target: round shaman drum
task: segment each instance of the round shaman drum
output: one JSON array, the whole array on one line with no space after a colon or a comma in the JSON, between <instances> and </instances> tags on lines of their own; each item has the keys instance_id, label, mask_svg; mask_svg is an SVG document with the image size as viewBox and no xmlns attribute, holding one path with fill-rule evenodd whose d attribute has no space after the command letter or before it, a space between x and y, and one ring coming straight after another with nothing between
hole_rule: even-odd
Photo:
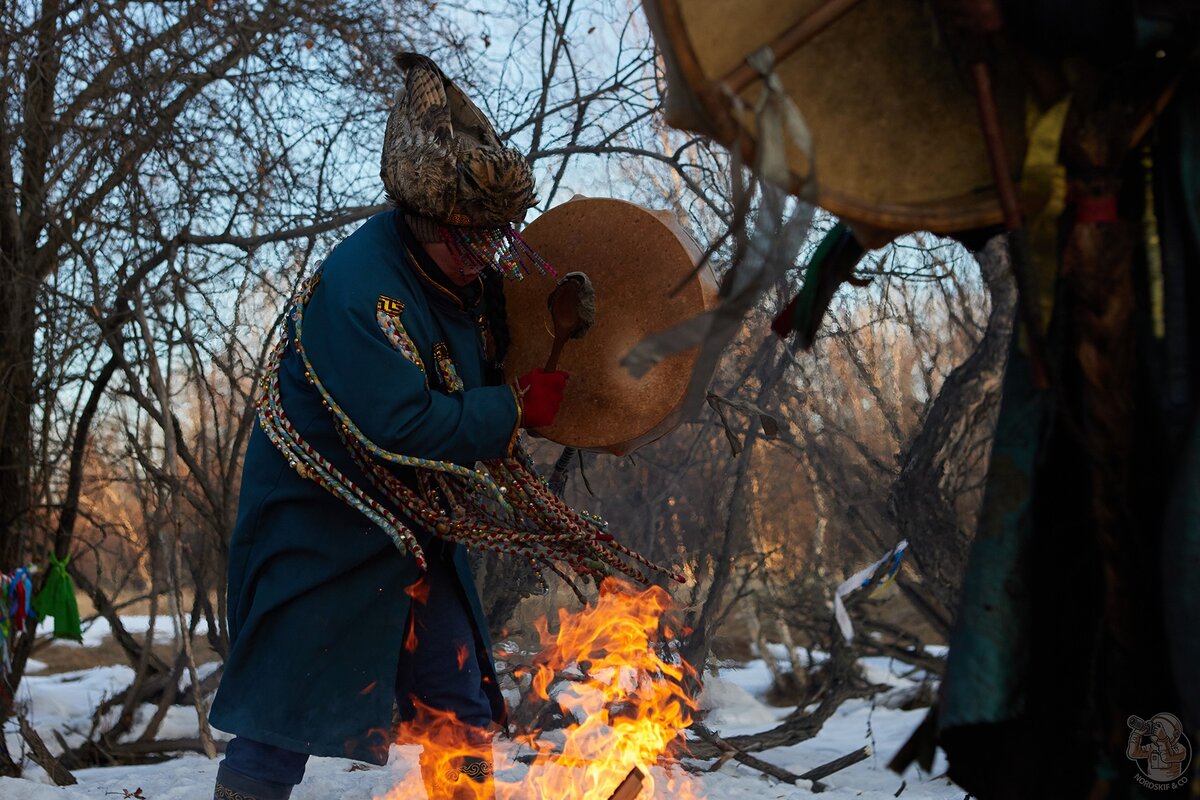
<instances>
[{"instance_id":1,"label":"round shaman drum","mask_svg":"<svg viewBox=\"0 0 1200 800\"><path fill-rule=\"evenodd\" d=\"M638 380L618 364L622 356L641 339L705 311L716 303L716 283L707 266L688 281L703 253L669 211L652 211L621 200L577 197L542 214L521 234L561 275L575 271L587 273L595 291L596 321L584 338L568 340L559 359L559 367L571 374L555 424L536 430L542 436L559 444L622 455L667 433L681 421L682 404L695 368L696 350L679 353L658 364ZM535 273L505 287L512 344L505 360L506 379L510 381L530 370L544 366L553 342L553 330L547 299L558 280ZM671 291L686 279L684 287L672 297Z\"/></svg>"},{"instance_id":2,"label":"round shaman drum","mask_svg":"<svg viewBox=\"0 0 1200 800\"><path fill-rule=\"evenodd\" d=\"M793 193L813 165L817 203L842 218L873 242L881 239L869 229L900 233L918 230L948 233L1002 222L974 97L942 42L925 0L645 0L644 6L667 67L667 119L672 126L708 135L730 147L739 140L750 164L756 147L753 113L735 111L732 96L736 93L753 110L763 82L744 66L745 58L769 43L782 56L773 68L812 132L814 165L796 148L787 148ZM1020 165L1025 148L1023 80L1011 58L1000 52L993 66L994 91L1011 164Z\"/></svg>"}]
</instances>

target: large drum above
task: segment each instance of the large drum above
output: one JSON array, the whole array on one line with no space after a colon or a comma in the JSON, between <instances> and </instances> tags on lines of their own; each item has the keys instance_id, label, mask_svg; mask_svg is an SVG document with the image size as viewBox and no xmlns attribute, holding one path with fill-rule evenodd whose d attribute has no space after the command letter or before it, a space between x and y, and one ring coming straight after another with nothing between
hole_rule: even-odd
<instances>
[{"instance_id":1,"label":"large drum above","mask_svg":"<svg viewBox=\"0 0 1200 800\"><path fill-rule=\"evenodd\" d=\"M672 126L709 135L730 147L739 141L750 158L757 144L752 113L735 111L732 96L739 93L747 109L753 109L761 91L761 80L749 80L742 62L761 47L807 27L817 32L776 63L774 70L811 131L817 202L861 231L875 228L896 233L920 230L949 233L1002 221L972 90L940 38L927 3L922 0L863 0L853 3L824 0L645 0L644 6L667 65L667 118ZM1000 52L994 61L995 94L1006 146L1017 168L1025 148L1024 83L1012 60ZM793 192L811 167L802 151L788 148ZM809 24L836 6L838 10L828 26Z\"/></svg>"},{"instance_id":2,"label":"large drum above","mask_svg":"<svg viewBox=\"0 0 1200 800\"><path fill-rule=\"evenodd\" d=\"M637 380L619 365L620 358L642 338L703 312L716 301L715 283L708 268L703 269L672 297L671 291L694 272L702 252L668 211L654 212L620 200L578 197L539 216L521 234L560 274L577 271L587 274L595 290L596 320L585 337L567 341L558 366L571 374L556 422L536 433L563 445L622 455L669 432L680 420L682 402L694 370L695 350L671 356ZM512 344L504 363L508 381L532 369L544 366L553 343L553 328L546 299L557 283L554 277L532 274L505 287Z\"/></svg>"}]
</instances>

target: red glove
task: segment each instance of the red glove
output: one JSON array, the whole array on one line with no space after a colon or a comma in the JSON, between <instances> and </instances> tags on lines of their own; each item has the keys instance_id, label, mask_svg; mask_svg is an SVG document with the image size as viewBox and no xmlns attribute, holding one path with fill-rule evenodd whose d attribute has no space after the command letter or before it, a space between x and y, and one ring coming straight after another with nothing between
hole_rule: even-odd
<instances>
[{"instance_id":1,"label":"red glove","mask_svg":"<svg viewBox=\"0 0 1200 800\"><path fill-rule=\"evenodd\" d=\"M517 388L522 408L522 426L529 428L545 427L553 423L563 399L565 385L569 376L565 371L547 372L539 368L526 373L517 379Z\"/></svg>"}]
</instances>

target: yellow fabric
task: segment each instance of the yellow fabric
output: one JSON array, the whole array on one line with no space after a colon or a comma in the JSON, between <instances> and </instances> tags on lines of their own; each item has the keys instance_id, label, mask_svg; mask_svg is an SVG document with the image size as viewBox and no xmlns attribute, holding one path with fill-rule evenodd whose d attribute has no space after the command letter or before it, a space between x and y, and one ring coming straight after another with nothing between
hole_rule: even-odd
<instances>
[{"instance_id":1,"label":"yellow fabric","mask_svg":"<svg viewBox=\"0 0 1200 800\"><path fill-rule=\"evenodd\" d=\"M1058 160L1063 128L1070 102L1068 96L1042 113L1031 107L1028 116L1028 147L1022 173L1022 194L1028 209L1037 209L1028 216L1027 230L1033 264L1031 279L1038 304L1039 318L1043 330L1048 323L1052 311L1058 259L1058 221L1066 206L1067 194L1066 170Z\"/></svg>"}]
</instances>

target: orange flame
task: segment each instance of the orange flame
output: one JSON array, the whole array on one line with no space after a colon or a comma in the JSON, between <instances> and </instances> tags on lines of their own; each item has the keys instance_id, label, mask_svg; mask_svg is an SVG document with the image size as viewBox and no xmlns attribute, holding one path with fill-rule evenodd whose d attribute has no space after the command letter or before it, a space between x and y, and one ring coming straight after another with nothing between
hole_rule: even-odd
<instances>
[{"instance_id":1,"label":"orange flame","mask_svg":"<svg viewBox=\"0 0 1200 800\"><path fill-rule=\"evenodd\" d=\"M544 618L537 626L544 647L534 661L529 691L542 701L556 701L574 723L546 738L538 730L519 738L522 745L533 750L533 760L519 781L509 775L523 771L513 747L497 742L495 786L461 777L438 791L440 796L460 800L527 800L532 797L559 800L608 800L635 767L644 774L639 800L668 797L689 800L704 797L698 782L681 769L651 770L668 747L690 723L696 705L683 689L683 680L693 671L686 663L661 657L666 650L659 623L671 607L669 595L659 588L639 590L612 579L605 580L596 603L572 615L560 609L558 631L552 634ZM452 714L418 707L418 720L404 726L401 743L422 745L422 769L427 779L478 771L478 761L492 756L491 747L481 739L479 731L460 724ZM426 796L421 775L410 774L382 800L414 800ZM555 692L555 681L565 672L574 678Z\"/></svg>"}]
</instances>

